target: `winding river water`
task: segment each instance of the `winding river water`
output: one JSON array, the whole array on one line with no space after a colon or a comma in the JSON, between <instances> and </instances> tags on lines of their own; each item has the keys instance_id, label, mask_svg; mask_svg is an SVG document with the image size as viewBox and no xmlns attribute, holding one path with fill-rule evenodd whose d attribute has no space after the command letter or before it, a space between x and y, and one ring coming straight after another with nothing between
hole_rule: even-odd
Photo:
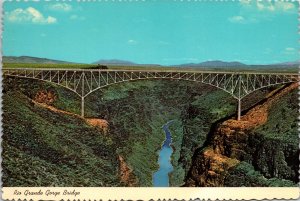
<instances>
[{"instance_id":1,"label":"winding river water","mask_svg":"<svg viewBox=\"0 0 300 201\"><path fill-rule=\"evenodd\" d=\"M169 125L172 124L173 121L169 121L169 122L164 125L163 124L163 129L166 135L166 137L161 149L159 153L159 157L158 162L159 166L159 170L153 174L153 186L156 187L168 187L169 185L169 173L173 171L173 167L171 163L171 156L173 152L173 150L170 146L172 139L171 134L169 130Z\"/></svg>"}]
</instances>

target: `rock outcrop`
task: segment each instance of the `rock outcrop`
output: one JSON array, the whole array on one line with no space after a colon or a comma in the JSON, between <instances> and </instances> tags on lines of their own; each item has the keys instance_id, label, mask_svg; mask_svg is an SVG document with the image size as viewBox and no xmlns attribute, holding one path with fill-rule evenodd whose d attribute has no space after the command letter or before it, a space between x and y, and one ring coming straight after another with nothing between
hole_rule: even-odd
<instances>
[{"instance_id":1,"label":"rock outcrop","mask_svg":"<svg viewBox=\"0 0 300 201\"><path fill-rule=\"evenodd\" d=\"M298 83L294 83L279 90L272 92L267 96L265 100L249 110L246 114L242 116L241 121L230 119L220 124L210 133L210 137L207 142L205 147L196 151L193 157L192 165L186 179L185 186L224 186L225 179L230 171L234 169L241 161L245 161L251 164L266 177L275 177L285 179L295 178L295 173L291 173L290 167L287 165L281 164L277 161L273 162L273 164L268 164L260 165L257 159L259 157L273 158L276 154L283 158L288 157L289 153L284 153L280 150L272 155L270 151L263 149L264 146L259 143L255 144L259 138L253 131L260 126L265 124L268 119L269 110L276 101L298 87ZM280 168L276 166L285 166Z\"/></svg>"},{"instance_id":2,"label":"rock outcrop","mask_svg":"<svg viewBox=\"0 0 300 201\"><path fill-rule=\"evenodd\" d=\"M103 134L106 135L108 134L109 130L109 123L104 119L91 118L87 118L85 119L88 124L97 128L102 131L103 131Z\"/></svg>"},{"instance_id":3,"label":"rock outcrop","mask_svg":"<svg viewBox=\"0 0 300 201\"><path fill-rule=\"evenodd\" d=\"M49 90L42 90L38 91L35 95L34 100L39 103L43 103L49 105L51 105L57 98L56 94L53 91Z\"/></svg>"},{"instance_id":4,"label":"rock outcrop","mask_svg":"<svg viewBox=\"0 0 300 201\"><path fill-rule=\"evenodd\" d=\"M119 155L118 160L119 158L119 172L121 181L126 185L130 187L138 186L137 183L138 183L136 178L134 174L133 173L132 169L128 166L123 157Z\"/></svg>"}]
</instances>

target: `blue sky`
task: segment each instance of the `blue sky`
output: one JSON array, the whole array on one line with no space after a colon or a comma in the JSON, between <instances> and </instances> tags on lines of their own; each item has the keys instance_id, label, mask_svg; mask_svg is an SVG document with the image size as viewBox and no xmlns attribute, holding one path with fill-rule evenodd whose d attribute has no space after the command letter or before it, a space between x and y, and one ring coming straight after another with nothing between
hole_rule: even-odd
<instances>
[{"instance_id":1,"label":"blue sky","mask_svg":"<svg viewBox=\"0 0 300 201\"><path fill-rule=\"evenodd\" d=\"M102 2L10 2L4 2L5 15L4 19L3 52L7 56L19 56L24 55L86 63L94 62L100 59L116 59L127 60L139 63L147 63L169 65L185 63L197 63L209 60L238 61L248 64L267 64L298 60L297 3L287 2L259 2L253 1L227 2L171 1L128 1L117 2L103 0Z\"/></svg>"}]
</instances>

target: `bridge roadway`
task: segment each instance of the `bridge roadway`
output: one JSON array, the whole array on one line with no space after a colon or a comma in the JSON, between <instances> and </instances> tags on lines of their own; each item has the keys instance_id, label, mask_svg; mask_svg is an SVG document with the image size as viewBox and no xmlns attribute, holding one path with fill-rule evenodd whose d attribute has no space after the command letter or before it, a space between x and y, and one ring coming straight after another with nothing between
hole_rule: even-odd
<instances>
[{"instance_id":1,"label":"bridge roadway","mask_svg":"<svg viewBox=\"0 0 300 201\"><path fill-rule=\"evenodd\" d=\"M11 70L27 70L48 71L64 71L93 72L141 72L145 72L172 73L202 73L223 74L255 74L270 75L268 74L275 75L290 75L297 76L300 74L296 73L288 73L280 71L278 72L272 71L268 72L256 71L227 71L206 70L200 70L190 69L178 70L170 69L172 70L162 69L146 69L146 66L145 69L98 69L78 68L3 68L2 71Z\"/></svg>"},{"instance_id":2,"label":"bridge roadway","mask_svg":"<svg viewBox=\"0 0 300 201\"><path fill-rule=\"evenodd\" d=\"M52 68L50 69L42 68L4 68L2 70L4 77L9 76L31 79L35 79L57 84L72 91L80 97L81 97L81 115L84 116L84 100L86 96L101 88L114 84L129 81L148 79L162 79L185 80L203 83L213 86L228 93L238 101L237 108L237 119L240 120L241 114L241 101L244 97L257 90L270 86L295 82L299 82L299 74L295 73L271 72L236 71L222 71L184 70L164 69L160 70L156 69L136 69L132 70L126 69L65 69Z\"/></svg>"}]
</instances>

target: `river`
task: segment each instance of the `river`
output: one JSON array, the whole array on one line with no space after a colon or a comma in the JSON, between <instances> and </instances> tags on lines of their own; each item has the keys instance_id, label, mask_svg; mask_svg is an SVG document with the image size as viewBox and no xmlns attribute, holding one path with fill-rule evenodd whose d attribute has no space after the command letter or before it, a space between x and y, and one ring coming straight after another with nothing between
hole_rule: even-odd
<instances>
[{"instance_id":1,"label":"river","mask_svg":"<svg viewBox=\"0 0 300 201\"><path fill-rule=\"evenodd\" d=\"M166 137L164 141L161 149L159 153L159 157L158 162L159 166L159 170L153 174L153 186L156 187L168 187L169 185L169 173L173 171L173 167L171 163L171 156L173 152L173 150L170 146L172 139L171 134L169 130L169 126L174 122L172 121L170 121L164 125L162 127L165 133Z\"/></svg>"}]
</instances>

